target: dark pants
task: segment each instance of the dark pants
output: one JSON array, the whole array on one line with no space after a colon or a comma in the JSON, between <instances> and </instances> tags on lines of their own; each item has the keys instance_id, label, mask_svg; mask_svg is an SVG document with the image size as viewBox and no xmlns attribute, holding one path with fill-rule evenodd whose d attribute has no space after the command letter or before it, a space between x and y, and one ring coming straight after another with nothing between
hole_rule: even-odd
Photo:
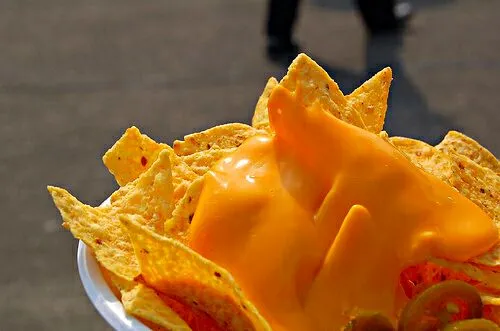
<instances>
[{"instance_id":1,"label":"dark pants","mask_svg":"<svg viewBox=\"0 0 500 331\"><path fill-rule=\"evenodd\" d=\"M267 36L276 38L282 40L291 40L293 31L293 28L297 18L298 7L300 0L269 0L268 4L267 29Z\"/></svg>"},{"instance_id":2,"label":"dark pants","mask_svg":"<svg viewBox=\"0 0 500 331\"><path fill-rule=\"evenodd\" d=\"M397 25L396 18L394 12L395 0L357 0L356 4L360 14L366 27L370 31L375 32L378 30L384 30L393 28Z\"/></svg>"},{"instance_id":3,"label":"dark pants","mask_svg":"<svg viewBox=\"0 0 500 331\"><path fill-rule=\"evenodd\" d=\"M283 40L291 40L293 32L294 25L296 21L298 12L298 8L300 4L300 0L269 0L268 4L267 21L267 36L277 38ZM356 0L356 4L364 23L368 30L373 31L380 29L390 28L395 24L394 7L394 0Z\"/></svg>"}]
</instances>

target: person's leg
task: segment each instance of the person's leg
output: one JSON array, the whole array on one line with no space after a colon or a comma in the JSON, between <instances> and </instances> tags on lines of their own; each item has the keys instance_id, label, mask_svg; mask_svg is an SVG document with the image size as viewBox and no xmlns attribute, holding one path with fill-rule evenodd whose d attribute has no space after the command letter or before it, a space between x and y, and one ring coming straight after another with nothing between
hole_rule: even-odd
<instances>
[{"instance_id":1,"label":"person's leg","mask_svg":"<svg viewBox=\"0 0 500 331\"><path fill-rule=\"evenodd\" d=\"M269 56L273 59L291 55L291 53L298 53L298 48L293 39L293 30L297 19L300 0L269 0L268 5L266 30L267 42L267 51Z\"/></svg>"},{"instance_id":2,"label":"person's leg","mask_svg":"<svg viewBox=\"0 0 500 331\"><path fill-rule=\"evenodd\" d=\"M274 38L291 41L292 40L293 30L297 15L299 0L271 0L268 2L267 23L267 36Z\"/></svg>"},{"instance_id":3,"label":"person's leg","mask_svg":"<svg viewBox=\"0 0 500 331\"><path fill-rule=\"evenodd\" d=\"M403 27L411 15L411 6L406 2L398 2L394 0L355 0L361 16L366 27L370 33L374 34L397 30Z\"/></svg>"}]
</instances>

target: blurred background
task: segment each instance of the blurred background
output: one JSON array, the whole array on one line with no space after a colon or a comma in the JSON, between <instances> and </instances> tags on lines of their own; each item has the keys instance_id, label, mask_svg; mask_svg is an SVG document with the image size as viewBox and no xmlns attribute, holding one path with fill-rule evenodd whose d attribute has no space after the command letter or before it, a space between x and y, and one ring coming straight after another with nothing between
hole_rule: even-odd
<instances>
[{"instance_id":1,"label":"blurred background","mask_svg":"<svg viewBox=\"0 0 500 331\"><path fill-rule=\"evenodd\" d=\"M86 298L76 268L76 240L60 226L60 218L45 188L47 184L65 187L86 203L97 205L115 189L113 178L102 165L101 157L129 125L135 125L156 140L170 143L186 134L226 122L249 122L256 102L269 76L282 77L287 68L267 59L264 31L267 3L263 0L162 1L102 0L2 0L0 4L0 178L0 330L104 330L108 329ZM498 156L500 152L500 33L500 0L413 0L415 15L404 33L369 39L353 5L349 0L312 0L302 3L295 39L311 57L324 65L346 94L382 66L391 65L394 71L387 128L390 134L417 137L436 144L449 129L458 129L477 139Z\"/></svg>"}]
</instances>

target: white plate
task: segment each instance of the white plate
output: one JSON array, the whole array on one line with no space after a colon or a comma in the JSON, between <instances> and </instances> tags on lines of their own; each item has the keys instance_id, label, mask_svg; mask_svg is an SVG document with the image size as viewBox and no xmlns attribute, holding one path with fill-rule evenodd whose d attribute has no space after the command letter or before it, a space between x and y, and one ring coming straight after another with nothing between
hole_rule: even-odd
<instances>
[{"instance_id":1,"label":"white plate","mask_svg":"<svg viewBox=\"0 0 500 331\"><path fill-rule=\"evenodd\" d=\"M128 331L135 330L144 331L151 330L134 317L127 315L121 303L113 293L104 279L97 262L90 249L81 241L79 241L77 256L77 261L80 278L87 295L94 306L100 314L109 324L113 328L118 331ZM110 204L107 199L102 205Z\"/></svg>"}]
</instances>

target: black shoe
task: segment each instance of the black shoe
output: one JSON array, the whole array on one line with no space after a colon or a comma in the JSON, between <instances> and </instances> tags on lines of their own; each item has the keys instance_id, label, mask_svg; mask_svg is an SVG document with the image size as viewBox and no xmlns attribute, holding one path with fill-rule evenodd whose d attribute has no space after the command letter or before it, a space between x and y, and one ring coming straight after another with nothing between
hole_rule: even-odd
<instances>
[{"instance_id":1,"label":"black shoe","mask_svg":"<svg viewBox=\"0 0 500 331\"><path fill-rule=\"evenodd\" d=\"M364 15L366 27L371 35L374 36L399 32L403 31L406 27L413 14L412 5L408 2L399 2L393 6L392 12L378 12L374 9L373 13Z\"/></svg>"},{"instance_id":2,"label":"black shoe","mask_svg":"<svg viewBox=\"0 0 500 331\"><path fill-rule=\"evenodd\" d=\"M408 2L400 2L395 5L394 10L394 15L396 19L396 20L403 21L408 21L411 17L413 13L413 9L410 3Z\"/></svg>"},{"instance_id":3,"label":"black shoe","mask_svg":"<svg viewBox=\"0 0 500 331\"><path fill-rule=\"evenodd\" d=\"M291 63L300 52L300 47L294 42L288 39L282 39L273 37L269 37L268 39L266 51L267 51L267 56L271 61L287 65Z\"/></svg>"},{"instance_id":4,"label":"black shoe","mask_svg":"<svg viewBox=\"0 0 500 331\"><path fill-rule=\"evenodd\" d=\"M413 15L413 9L410 3L408 2L398 2L394 7L394 15L396 24L396 29L400 30L405 29L408 23L412 17Z\"/></svg>"}]
</instances>

